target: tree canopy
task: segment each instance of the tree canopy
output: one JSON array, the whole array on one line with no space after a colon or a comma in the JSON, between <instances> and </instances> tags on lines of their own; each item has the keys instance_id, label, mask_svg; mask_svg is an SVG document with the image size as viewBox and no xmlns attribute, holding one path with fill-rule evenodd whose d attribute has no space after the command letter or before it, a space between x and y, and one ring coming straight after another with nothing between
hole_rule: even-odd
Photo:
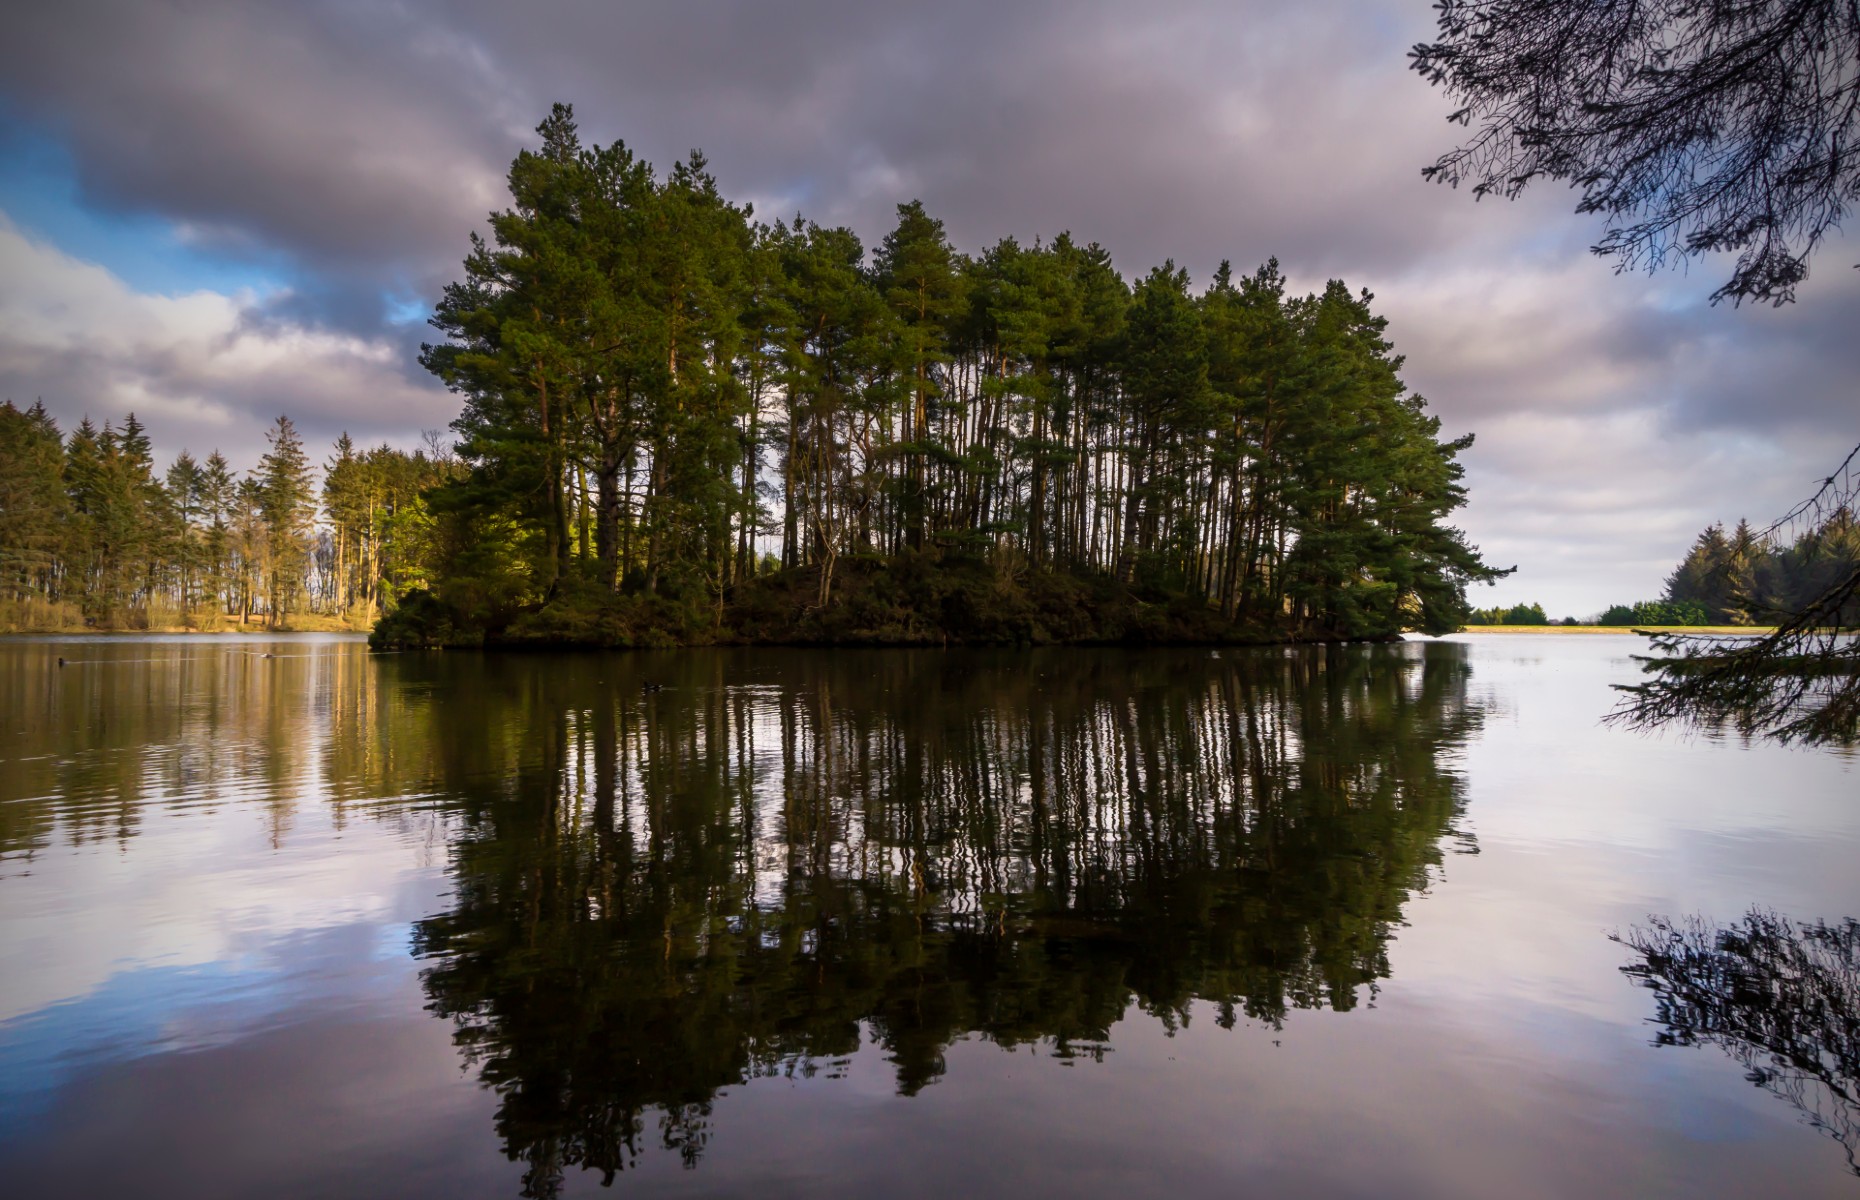
<instances>
[{"instance_id":1,"label":"tree canopy","mask_svg":"<svg viewBox=\"0 0 1860 1200\"><path fill-rule=\"evenodd\" d=\"M290 418L281 415L267 432L267 454L242 478L217 450L201 461L185 450L158 476L146 430L134 414L99 428L87 419L65 436L41 404L25 409L0 401L0 629L74 629L209 628L232 622L282 627L307 615L366 623L393 606L403 594L426 585L435 532L422 495L456 468L449 456L380 446L362 451L344 433L319 483L309 453Z\"/></svg>"},{"instance_id":2,"label":"tree canopy","mask_svg":"<svg viewBox=\"0 0 1860 1200\"><path fill-rule=\"evenodd\" d=\"M1173 261L1126 280L1105 248L1065 234L962 253L919 201L899 204L895 226L870 250L855 232L796 217L767 223L724 195L699 152L661 173L622 144L584 145L569 107L557 105L509 167L510 206L494 213L435 306L421 363L460 398L456 445L432 456L337 442L321 476L291 421L279 417L257 470L239 479L223 458L182 455L158 478L146 432L134 418L61 435L41 408L0 416L0 580L12 605L50 604L68 625L194 624L216 611L277 625L304 611L378 617L377 644L530 642L630 645L738 640L878 642L1361 639L1459 627L1467 584L1499 576L1447 521L1467 500L1458 458L1473 438L1450 438L1407 385L1373 296L1337 280L1298 296L1271 259L1246 276L1224 263L1204 289ZM22 607L8 624L46 623Z\"/></svg>"}]
</instances>

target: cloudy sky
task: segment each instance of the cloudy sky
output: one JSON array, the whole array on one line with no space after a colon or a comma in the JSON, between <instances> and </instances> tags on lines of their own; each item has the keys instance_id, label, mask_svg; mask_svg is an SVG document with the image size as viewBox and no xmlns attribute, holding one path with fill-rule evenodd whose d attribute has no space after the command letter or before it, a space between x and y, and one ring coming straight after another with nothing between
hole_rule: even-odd
<instances>
[{"instance_id":1,"label":"cloudy sky","mask_svg":"<svg viewBox=\"0 0 1860 1200\"><path fill-rule=\"evenodd\" d=\"M1245 270L1275 254L1300 289L1337 277L1373 290L1413 385L1455 433L1478 434L1466 460L1473 499L1460 521L1491 561L1521 568L1477 603L1540 599L1558 616L1654 595L1674 559L1708 521L1779 516L1860 439L1859 237L1824 250L1798 304L1783 311L1708 305L1729 264L1694 263L1688 272L1620 276L1585 250L1601 231L1555 186L1508 205L1423 183L1418 170L1453 143L1447 103L1406 68L1405 49L1432 32L1429 0L1028 2L853 0L513 3L332 0L62 0L12 11L0 50L0 398L43 401L63 423L140 414L162 454L218 447L248 466L273 415L286 411L316 443L339 433L406 444L450 421L455 405L414 362L429 306L464 254L468 234L502 198L502 171L555 99L573 103L587 140L623 140L660 165L701 146L725 190L770 218L800 212L878 240L901 201L920 197L964 249L1066 230L1108 246L1128 276L1172 256L1204 282L1223 257Z\"/></svg>"}]
</instances>

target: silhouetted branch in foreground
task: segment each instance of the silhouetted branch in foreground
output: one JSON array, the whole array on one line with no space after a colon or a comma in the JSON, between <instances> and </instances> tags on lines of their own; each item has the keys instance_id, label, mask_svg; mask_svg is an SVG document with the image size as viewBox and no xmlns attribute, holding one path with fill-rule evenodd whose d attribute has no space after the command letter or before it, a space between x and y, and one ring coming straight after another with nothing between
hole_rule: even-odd
<instances>
[{"instance_id":1,"label":"silhouetted branch in foreground","mask_svg":"<svg viewBox=\"0 0 1860 1200\"><path fill-rule=\"evenodd\" d=\"M1816 581L1810 600L1785 610L1759 613L1776 624L1772 633L1758 637L1673 633L1647 633L1658 655L1636 656L1650 679L1622 687L1628 698L1607 719L1641 729L1677 724L1706 728L1731 728L1744 735L1812 745L1851 745L1860 739L1860 559L1855 512L1860 496L1860 450L1858 446L1810 497L1758 537L1765 543L1792 527L1806 531L1795 543ZM1744 605L1759 614L1755 598L1743 597Z\"/></svg>"}]
</instances>

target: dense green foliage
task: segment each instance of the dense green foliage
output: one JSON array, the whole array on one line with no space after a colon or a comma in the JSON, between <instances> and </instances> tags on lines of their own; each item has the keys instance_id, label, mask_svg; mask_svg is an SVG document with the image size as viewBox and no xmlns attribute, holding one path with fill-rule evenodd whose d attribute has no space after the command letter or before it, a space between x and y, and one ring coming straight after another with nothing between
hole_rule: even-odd
<instances>
[{"instance_id":1,"label":"dense green foliage","mask_svg":"<svg viewBox=\"0 0 1860 1200\"><path fill-rule=\"evenodd\" d=\"M1719 523L1706 528L1667 579L1662 599L1610 606L1596 622L1608 626L1647 626L1770 625L1803 611L1860 568L1860 527L1843 507L1786 544L1756 533L1745 520L1729 535ZM1832 614L1847 624L1860 623L1860 603L1850 602L1845 610L1838 606Z\"/></svg>"},{"instance_id":2,"label":"dense green foliage","mask_svg":"<svg viewBox=\"0 0 1860 1200\"><path fill-rule=\"evenodd\" d=\"M1615 604L1606 609L1598 619L1597 624L1614 627L1643 626L1664 626L1668 627L1701 626L1712 623L1709 613L1702 605L1688 601L1644 601L1631 604Z\"/></svg>"},{"instance_id":3,"label":"dense green foliage","mask_svg":"<svg viewBox=\"0 0 1860 1200\"><path fill-rule=\"evenodd\" d=\"M1759 535L1743 520L1730 535L1716 523L1701 533L1684 559L1666 581L1666 601L1698 605L1706 611L1712 624L1773 624L1785 615L1801 612L1860 567L1860 525L1849 510L1842 506L1786 543ZM1846 624L1860 624L1860 603L1846 610Z\"/></svg>"},{"instance_id":4,"label":"dense green foliage","mask_svg":"<svg viewBox=\"0 0 1860 1200\"><path fill-rule=\"evenodd\" d=\"M1002 241L977 258L958 253L919 203L900 205L898 224L870 256L854 234L802 220L762 224L723 197L697 154L662 178L622 146L583 148L568 110L559 106L510 169L511 199L437 305L423 363L463 398L456 458L337 443L321 481L290 421L280 417L258 468L242 479L217 452L202 464L184 451L160 478L137 419L62 435L41 407L0 412L0 623L14 628L195 626L233 619L279 626L305 613L379 622L378 645L520 642L647 645L739 639L874 642L1339 639L1457 628L1468 582L1497 576L1444 520L1465 501L1458 451L1407 388L1369 297L1334 281L1317 295L1289 296L1275 262L1239 279L1225 265L1200 295L1171 262L1129 284L1095 243Z\"/></svg>"},{"instance_id":5,"label":"dense green foliage","mask_svg":"<svg viewBox=\"0 0 1860 1200\"><path fill-rule=\"evenodd\" d=\"M1719 523L1705 528L1668 578L1661 600L1610 606L1597 623L1612 626L1771 625L1803 611L1860 568L1860 528L1849 511L1841 507L1788 543L1757 534L1744 520L1729 535ZM1837 606L1829 615L1848 625L1860 623L1860 602L1849 601L1845 608Z\"/></svg>"},{"instance_id":6,"label":"dense green foliage","mask_svg":"<svg viewBox=\"0 0 1860 1200\"><path fill-rule=\"evenodd\" d=\"M1531 625L1548 625L1549 621L1541 605L1533 602L1528 604L1521 603L1510 607L1497 607L1471 610L1464 623L1470 626Z\"/></svg>"},{"instance_id":7,"label":"dense green foliage","mask_svg":"<svg viewBox=\"0 0 1860 1200\"><path fill-rule=\"evenodd\" d=\"M1652 636L1660 656L1641 659L1648 680L1625 689L1629 697L1610 719L1649 728L1673 722L1783 741L1851 746L1860 740L1860 558L1860 529L1852 515L1860 487L1854 471L1858 450L1823 485L1820 491L1765 534L1754 534L1744 522L1728 539L1717 525L1704 531L1668 582L1668 597L1690 597L1672 603L1729 622L1772 625L1757 637L1731 639L1671 633ZM1798 532L1787 540L1776 532L1790 525Z\"/></svg>"},{"instance_id":8,"label":"dense green foliage","mask_svg":"<svg viewBox=\"0 0 1860 1200\"><path fill-rule=\"evenodd\" d=\"M202 463L183 450L162 477L156 474L146 431L132 413L119 428L84 421L66 438L41 406L23 409L0 403L0 628L91 628L209 627L234 620L278 627L305 613L369 620L411 588L425 585L433 528L421 494L453 471L450 462L383 446L359 453L344 434L318 488L308 454L291 421L281 416L267 434L268 450L253 471L241 479L217 451Z\"/></svg>"},{"instance_id":9,"label":"dense green foliage","mask_svg":"<svg viewBox=\"0 0 1860 1200\"><path fill-rule=\"evenodd\" d=\"M424 363L462 397L459 452L469 471L431 495L437 561L425 621L385 626L382 642L421 643L436 622L457 636L617 643L732 637L739 613L786 605L775 625L804 636L990 637L908 597L865 621L842 615L849 596L885 590L874 579L912 559L926 586L964 594L969 608L1019 610L1069 586L1110 587L1061 637L1129 631L1141 606L1191 604L1228 629L1335 639L1458 627L1466 582L1496 575L1444 520L1465 501L1456 457L1471 437L1443 442L1421 399L1408 393L1369 296L1333 282L1317 295L1289 296L1275 262L1238 278L1225 265L1200 295L1171 262L1129 284L1097 244L1002 241L975 258L959 253L919 203L909 203L871 256L852 231L797 219L763 224L721 195L698 154L661 177L622 145L584 147L568 109L559 105L509 171L511 198L438 303ZM988 578L981 590L942 577Z\"/></svg>"}]
</instances>

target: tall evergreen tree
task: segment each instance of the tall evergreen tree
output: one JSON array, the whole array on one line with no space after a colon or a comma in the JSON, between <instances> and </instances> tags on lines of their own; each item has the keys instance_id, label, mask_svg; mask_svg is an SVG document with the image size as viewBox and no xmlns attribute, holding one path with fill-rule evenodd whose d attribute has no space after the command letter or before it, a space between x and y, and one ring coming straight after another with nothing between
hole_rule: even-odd
<instances>
[{"instance_id":1,"label":"tall evergreen tree","mask_svg":"<svg viewBox=\"0 0 1860 1200\"><path fill-rule=\"evenodd\" d=\"M875 266L876 283L895 318L895 368L908 389L909 401L900 415L895 452L903 464L900 506L905 542L913 549L923 548L930 516L929 465L937 451L930 427L935 404L942 393L938 383L938 370L954 360L949 351L953 332L966 315L967 296L960 258L949 243L943 222L930 217L919 200L897 206L898 222L878 248Z\"/></svg>"},{"instance_id":2,"label":"tall evergreen tree","mask_svg":"<svg viewBox=\"0 0 1860 1200\"><path fill-rule=\"evenodd\" d=\"M200 500L204 547L206 589L208 594L218 598L221 612L229 614L233 611L230 522L234 513L237 485L231 468L224 456L216 449L208 457L202 471L200 483Z\"/></svg>"},{"instance_id":3,"label":"tall evergreen tree","mask_svg":"<svg viewBox=\"0 0 1860 1200\"><path fill-rule=\"evenodd\" d=\"M280 415L267 434L268 451L262 458L254 478L258 512L264 531L261 577L266 596L268 623L276 628L298 606L305 585L316 509L313 473L302 441L288 417Z\"/></svg>"},{"instance_id":4,"label":"tall evergreen tree","mask_svg":"<svg viewBox=\"0 0 1860 1200\"><path fill-rule=\"evenodd\" d=\"M204 515L206 474L190 454L183 449L165 474L171 519L167 552L174 569L178 601L184 620L189 618L200 597L201 575L206 546L201 523Z\"/></svg>"},{"instance_id":5,"label":"tall evergreen tree","mask_svg":"<svg viewBox=\"0 0 1860 1200\"><path fill-rule=\"evenodd\" d=\"M1160 549L1159 539L1180 533L1175 519L1185 496L1197 438L1212 420L1211 396L1207 381L1207 348L1199 313L1189 295L1187 273L1170 262L1156 268L1135 288L1129 312L1120 364L1131 426L1124 438L1127 483L1123 526L1117 555L1118 575L1126 582L1133 580L1140 558Z\"/></svg>"}]
</instances>

